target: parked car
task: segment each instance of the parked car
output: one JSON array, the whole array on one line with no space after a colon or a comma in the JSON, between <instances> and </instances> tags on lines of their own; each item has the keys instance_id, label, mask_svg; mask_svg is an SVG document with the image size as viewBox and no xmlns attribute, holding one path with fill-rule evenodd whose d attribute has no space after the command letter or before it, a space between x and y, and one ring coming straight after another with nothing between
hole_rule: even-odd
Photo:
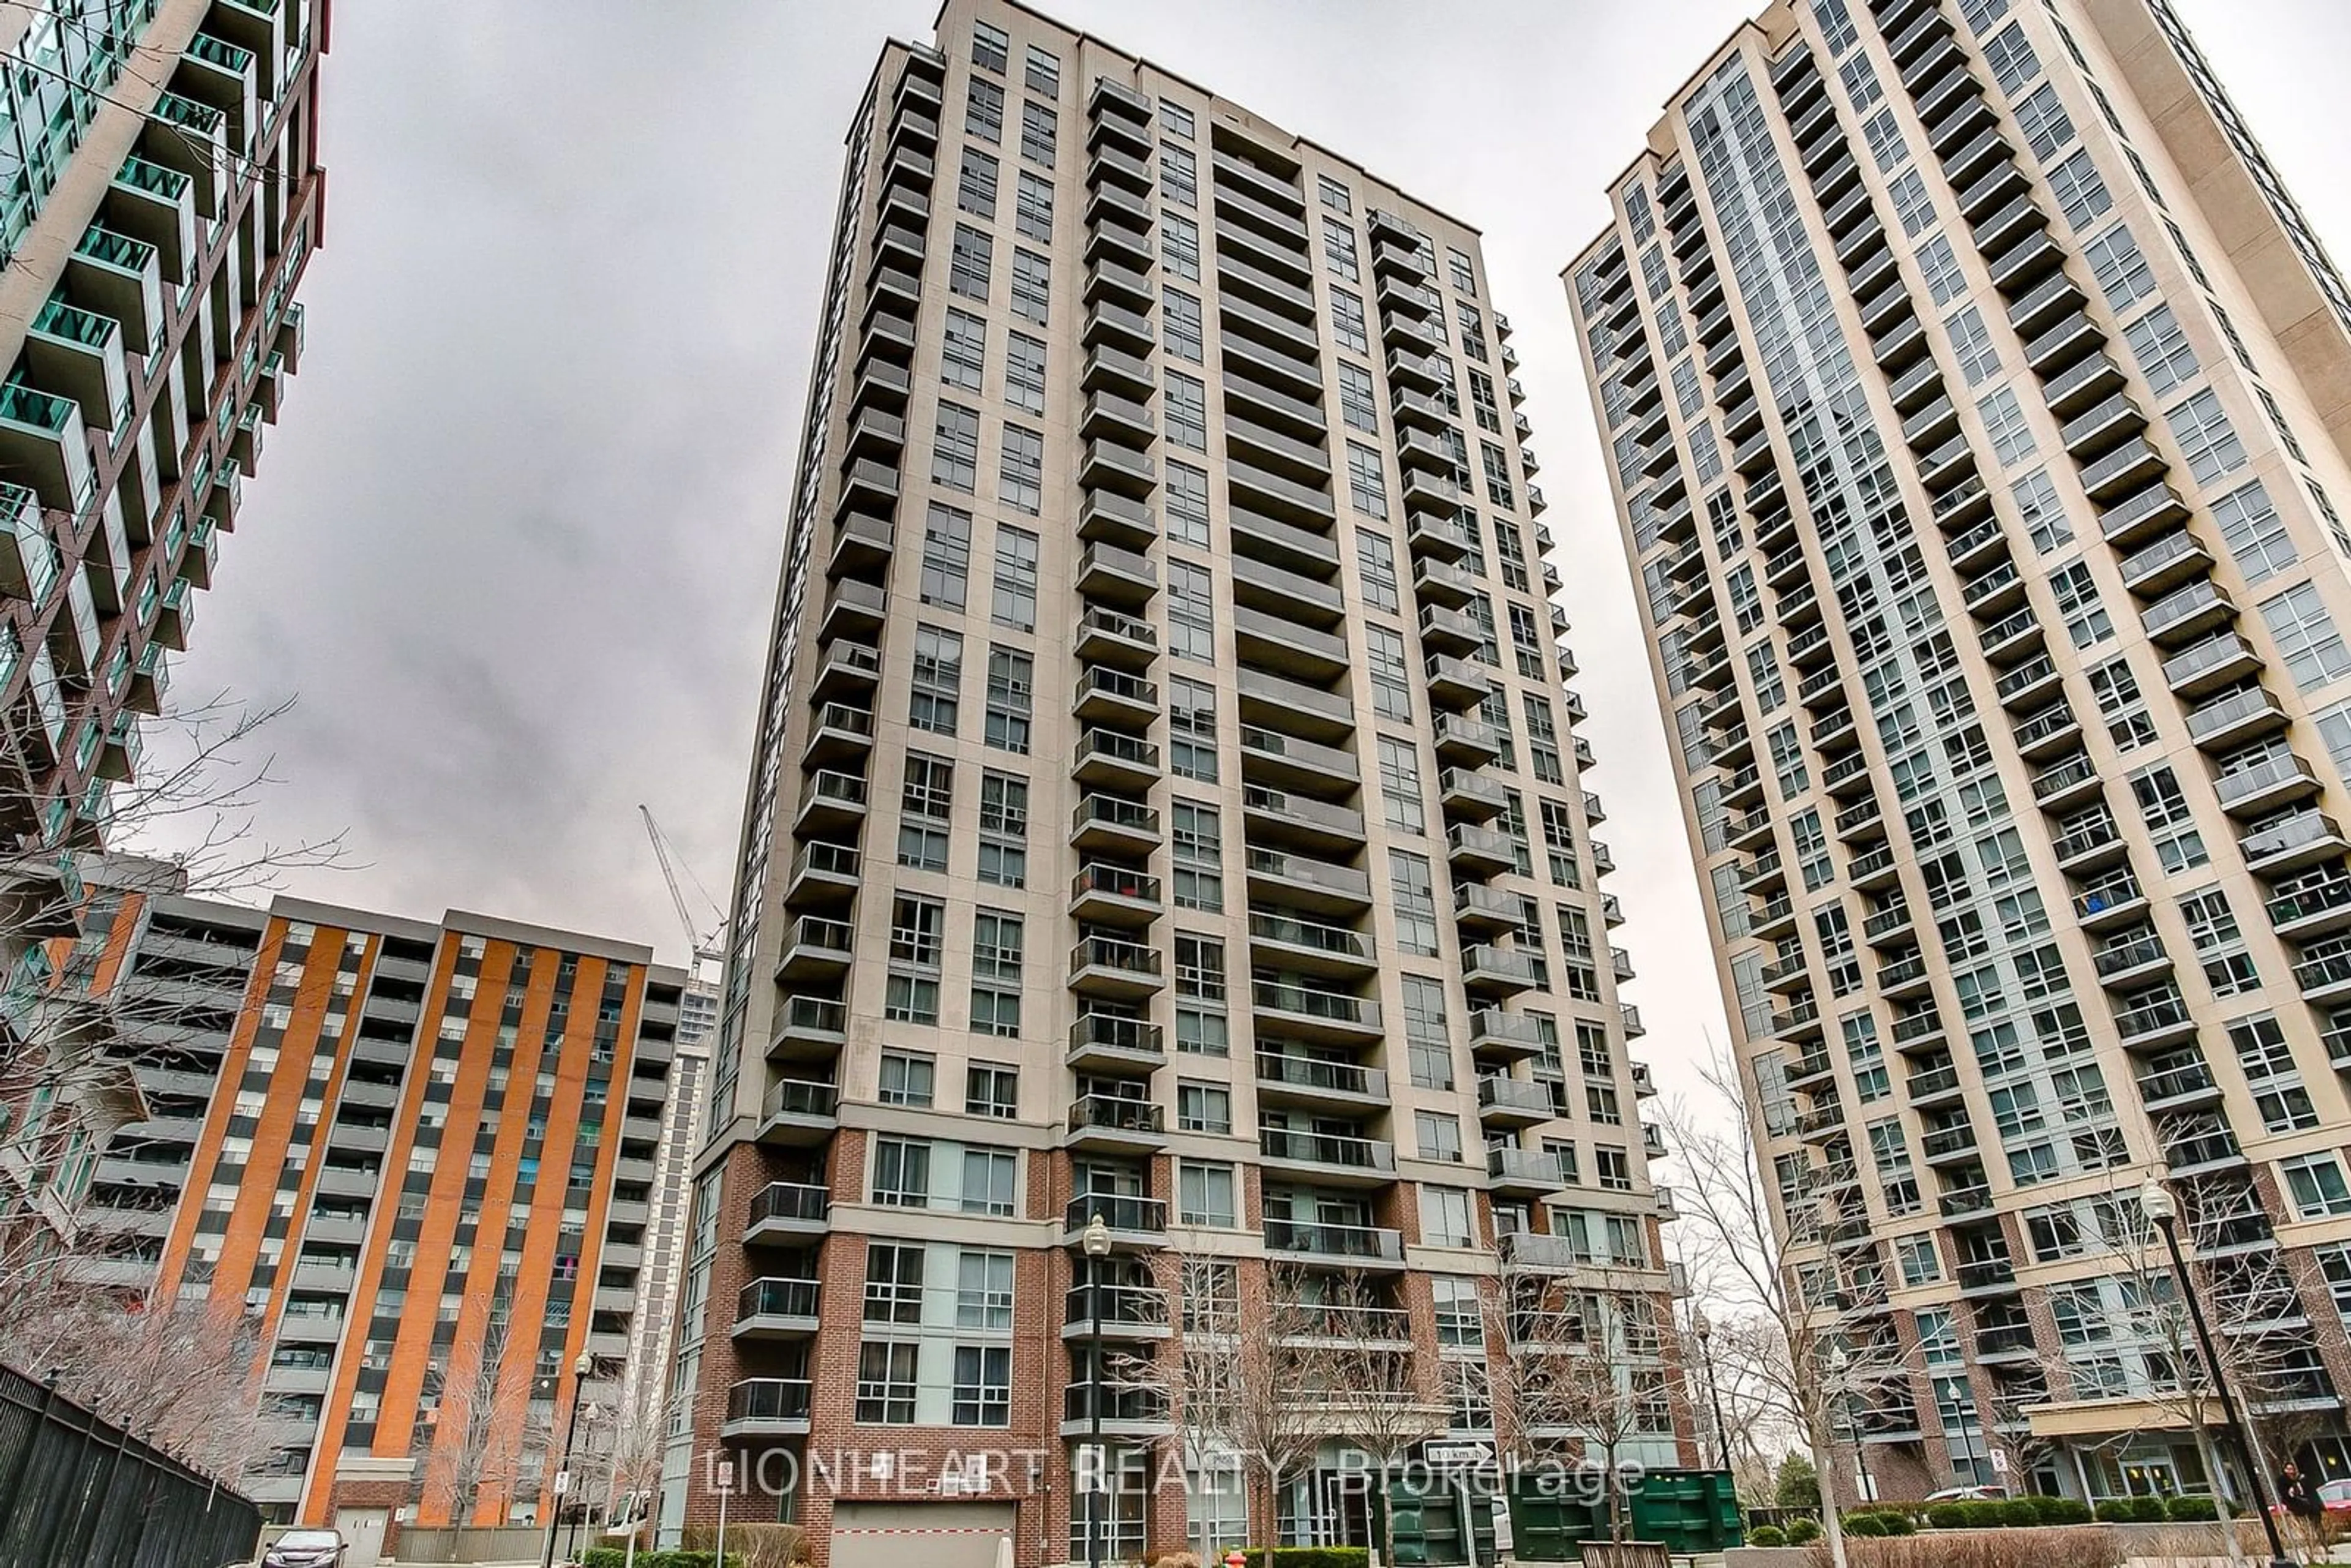
<instances>
[{"instance_id":1,"label":"parked car","mask_svg":"<svg viewBox=\"0 0 2351 1568\"><path fill-rule=\"evenodd\" d=\"M339 1531L331 1529L298 1529L287 1531L265 1549L257 1568L338 1568L344 1562L347 1547Z\"/></svg>"},{"instance_id":2,"label":"parked car","mask_svg":"<svg viewBox=\"0 0 2351 1568\"><path fill-rule=\"evenodd\" d=\"M1931 1493L1926 1500L1929 1503L1973 1500L2001 1500L2010 1496L2005 1487L1995 1485L1964 1485L1947 1488Z\"/></svg>"}]
</instances>

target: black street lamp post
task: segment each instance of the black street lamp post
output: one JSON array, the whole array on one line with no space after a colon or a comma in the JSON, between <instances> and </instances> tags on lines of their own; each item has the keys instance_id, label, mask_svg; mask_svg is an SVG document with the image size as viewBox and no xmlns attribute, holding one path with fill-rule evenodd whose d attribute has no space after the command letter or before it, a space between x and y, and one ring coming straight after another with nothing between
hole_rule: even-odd
<instances>
[{"instance_id":1,"label":"black street lamp post","mask_svg":"<svg viewBox=\"0 0 2351 1568\"><path fill-rule=\"evenodd\" d=\"M585 1378L595 1369L592 1357L583 1352L573 1364L574 1388L564 1446L549 1519L542 1568L553 1568L557 1527L570 1481L569 1471L580 1416Z\"/></svg>"},{"instance_id":2,"label":"black street lamp post","mask_svg":"<svg viewBox=\"0 0 2351 1568\"><path fill-rule=\"evenodd\" d=\"M2272 1556L2272 1568L2294 1568L2294 1560L2285 1550L2273 1509L2267 1476L2240 1415L2197 1293L2188 1273L2177 1230L2179 1212L2177 1201L2161 1182L2150 1176L2140 1189L2141 1208L2163 1236L2176 1290L2187 1303L2192 1326L2220 1408L2223 1427L2245 1469ZM2225 1509L2227 1498L2217 1500Z\"/></svg>"},{"instance_id":3,"label":"black street lamp post","mask_svg":"<svg viewBox=\"0 0 2351 1568\"><path fill-rule=\"evenodd\" d=\"M1101 1500L1108 1479L1106 1458L1102 1449L1102 1325L1101 1314L1100 1274L1112 1246L1106 1224L1098 1209L1090 1218L1082 1236L1082 1248L1087 1262L1087 1308L1090 1325L1091 1366L1089 1394L1091 1475L1086 1507L1088 1568L1101 1568L1102 1554Z\"/></svg>"},{"instance_id":4,"label":"black street lamp post","mask_svg":"<svg viewBox=\"0 0 2351 1568\"><path fill-rule=\"evenodd\" d=\"M1716 1438L1719 1467L1728 1473L1731 1469L1727 1427L1724 1421L1710 1350L1711 1325L1701 1309L1693 1308L1692 1329L1698 1345L1700 1364L1707 1389Z\"/></svg>"}]
</instances>

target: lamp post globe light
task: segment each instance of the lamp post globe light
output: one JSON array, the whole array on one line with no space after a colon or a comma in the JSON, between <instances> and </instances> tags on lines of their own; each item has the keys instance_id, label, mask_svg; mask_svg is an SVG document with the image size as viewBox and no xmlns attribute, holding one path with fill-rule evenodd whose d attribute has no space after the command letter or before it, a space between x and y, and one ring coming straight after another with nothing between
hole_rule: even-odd
<instances>
[{"instance_id":1,"label":"lamp post globe light","mask_svg":"<svg viewBox=\"0 0 2351 1568\"><path fill-rule=\"evenodd\" d=\"M1691 1323L1693 1333L1698 1346L1700 1364L1708 1395L1715 1435L1719 1467L1727 1473L1731 1468L1728 1444L1728 1432L1724 1422L1710 1347L1712 1326L1701 1308L1693 1307Z\"/></svg>"},{"instance_id":2,"label":"lamp post globe light","mask_svg":"<svg viewBox=\"0 0 2351 1568\"><path fill-rule=\"evenodd\" d=\"M564 1445L549 1515L542 1568L552 1568L555 1552L557 1523L561 1515L569 1483L569 1470L580 1413L581 1396L585 1380L594 1370L594 1358L583 1351L572 1363L573 1391Z\"/></svg>"},{"instance_id":3,"label":"lamp post globe light","mask_svg":"<svg viewBox=\"0 0 2351 1568\"><path fill-rule=\"evenodd\" d=\"M2179 1211L2177 1199L2159 1179L2150 1175L2138 1190L2142 1212L2162 1236L2176 1292L2186 1301L2196 1340L2220 1406L2223 1429L2244 1469L2262 1525L2273 1568L2291 1568L2294 1561L2285 1551L2273 1509L2267 1474L2239 1412L2196 1290L2189 1278L2178 1232ZM2217 1500L2225 1508L2226 1498Z\"/></svg>"},{"instance_id":4,"label":"lamp post globe light","mask_svg":"<svg viewBox=\"0 0 2351 1568\"><path fill-rule=\"evenodd\" d=\"M1102 1561L1101 1500L1107 1482L1107 1464L1102 1449L1102 1343L1099 1273L1113 1247L1108 1228L1099 1208L1091 1215L1081 1241L1087 1262L1087 1310L1090 1327L1089 1441L1093 1468L1086 1500L1087 1568L1099 1568Z\"/></svg>"}]
</instances>

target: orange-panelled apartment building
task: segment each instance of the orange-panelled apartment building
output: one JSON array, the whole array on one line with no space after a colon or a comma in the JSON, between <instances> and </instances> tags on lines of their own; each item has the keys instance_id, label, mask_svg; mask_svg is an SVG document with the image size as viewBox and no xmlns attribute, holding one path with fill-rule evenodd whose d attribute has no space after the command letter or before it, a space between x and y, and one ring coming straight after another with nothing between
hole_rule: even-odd
<instances>
[{"instance_id":1,"label":"orange-panelled apartment building","mask_svg":"<svg viewBox=\"0 0 2351 1568\"><path fill-rule=\"evenodd\" d=\"M279 897L266 911L181 895L168 868L117 859L91 873L92 906L68 962L94 990L118 999L149 1114L109 1144L89 1183L89 1222L118 1233L121 1247L102 1267L123 1283L242 1304L261 1343L256 1370L267 1402L266 1449L246 1488L288 1520L335 1524L370 1546L403 1524L541 1520L576 1385L570 1368L583 1352L596 1359L582 1408L616 1409L638 1312L670 1092L683 972L653 967L647 947L451 910L436 924ZM486 1389L495 1418L465 1415ZM581 1446L610 1445L590 1419Z\"/></svg>"}]
</instances>

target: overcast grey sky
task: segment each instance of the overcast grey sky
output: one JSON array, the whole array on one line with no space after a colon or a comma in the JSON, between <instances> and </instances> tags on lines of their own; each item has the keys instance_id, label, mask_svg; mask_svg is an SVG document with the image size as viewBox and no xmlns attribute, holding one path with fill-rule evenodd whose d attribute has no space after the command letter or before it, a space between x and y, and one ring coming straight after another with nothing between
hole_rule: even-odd
<instances>
[{"instance_id":1,"label":"overcast grey sky","mask_svg":"<svg viewBox=\"0 0 2351 1568\"><path fill-rule=\"evenodd\" d=\"M684 946L632 808L649 802L712 892L725 900L845 127L884 36L926 37L935 0L343 0L321 98L327 243L308 280L308 345L175 685L300 702L272 737L283 785L266 798L261 826L278 839L344 830L363 869L297 877L291 892L429 917L451 904L654 943L673 961ZM1652 1057L1674 1087L1723 1019L1558 271L1604 222L1603 186L1630 162L1666 97L1753 6L1745 0L1050 0L1046 9L1244 103L1483 229L1496 303L1512 317L1563 575L1612 843ZM2323 234L2351 252L2351 180L2341 166L2343 81L2351 78L2351 7L2325 0L2178 0L2225 81Z\"/></svg>"}]
</instances>

